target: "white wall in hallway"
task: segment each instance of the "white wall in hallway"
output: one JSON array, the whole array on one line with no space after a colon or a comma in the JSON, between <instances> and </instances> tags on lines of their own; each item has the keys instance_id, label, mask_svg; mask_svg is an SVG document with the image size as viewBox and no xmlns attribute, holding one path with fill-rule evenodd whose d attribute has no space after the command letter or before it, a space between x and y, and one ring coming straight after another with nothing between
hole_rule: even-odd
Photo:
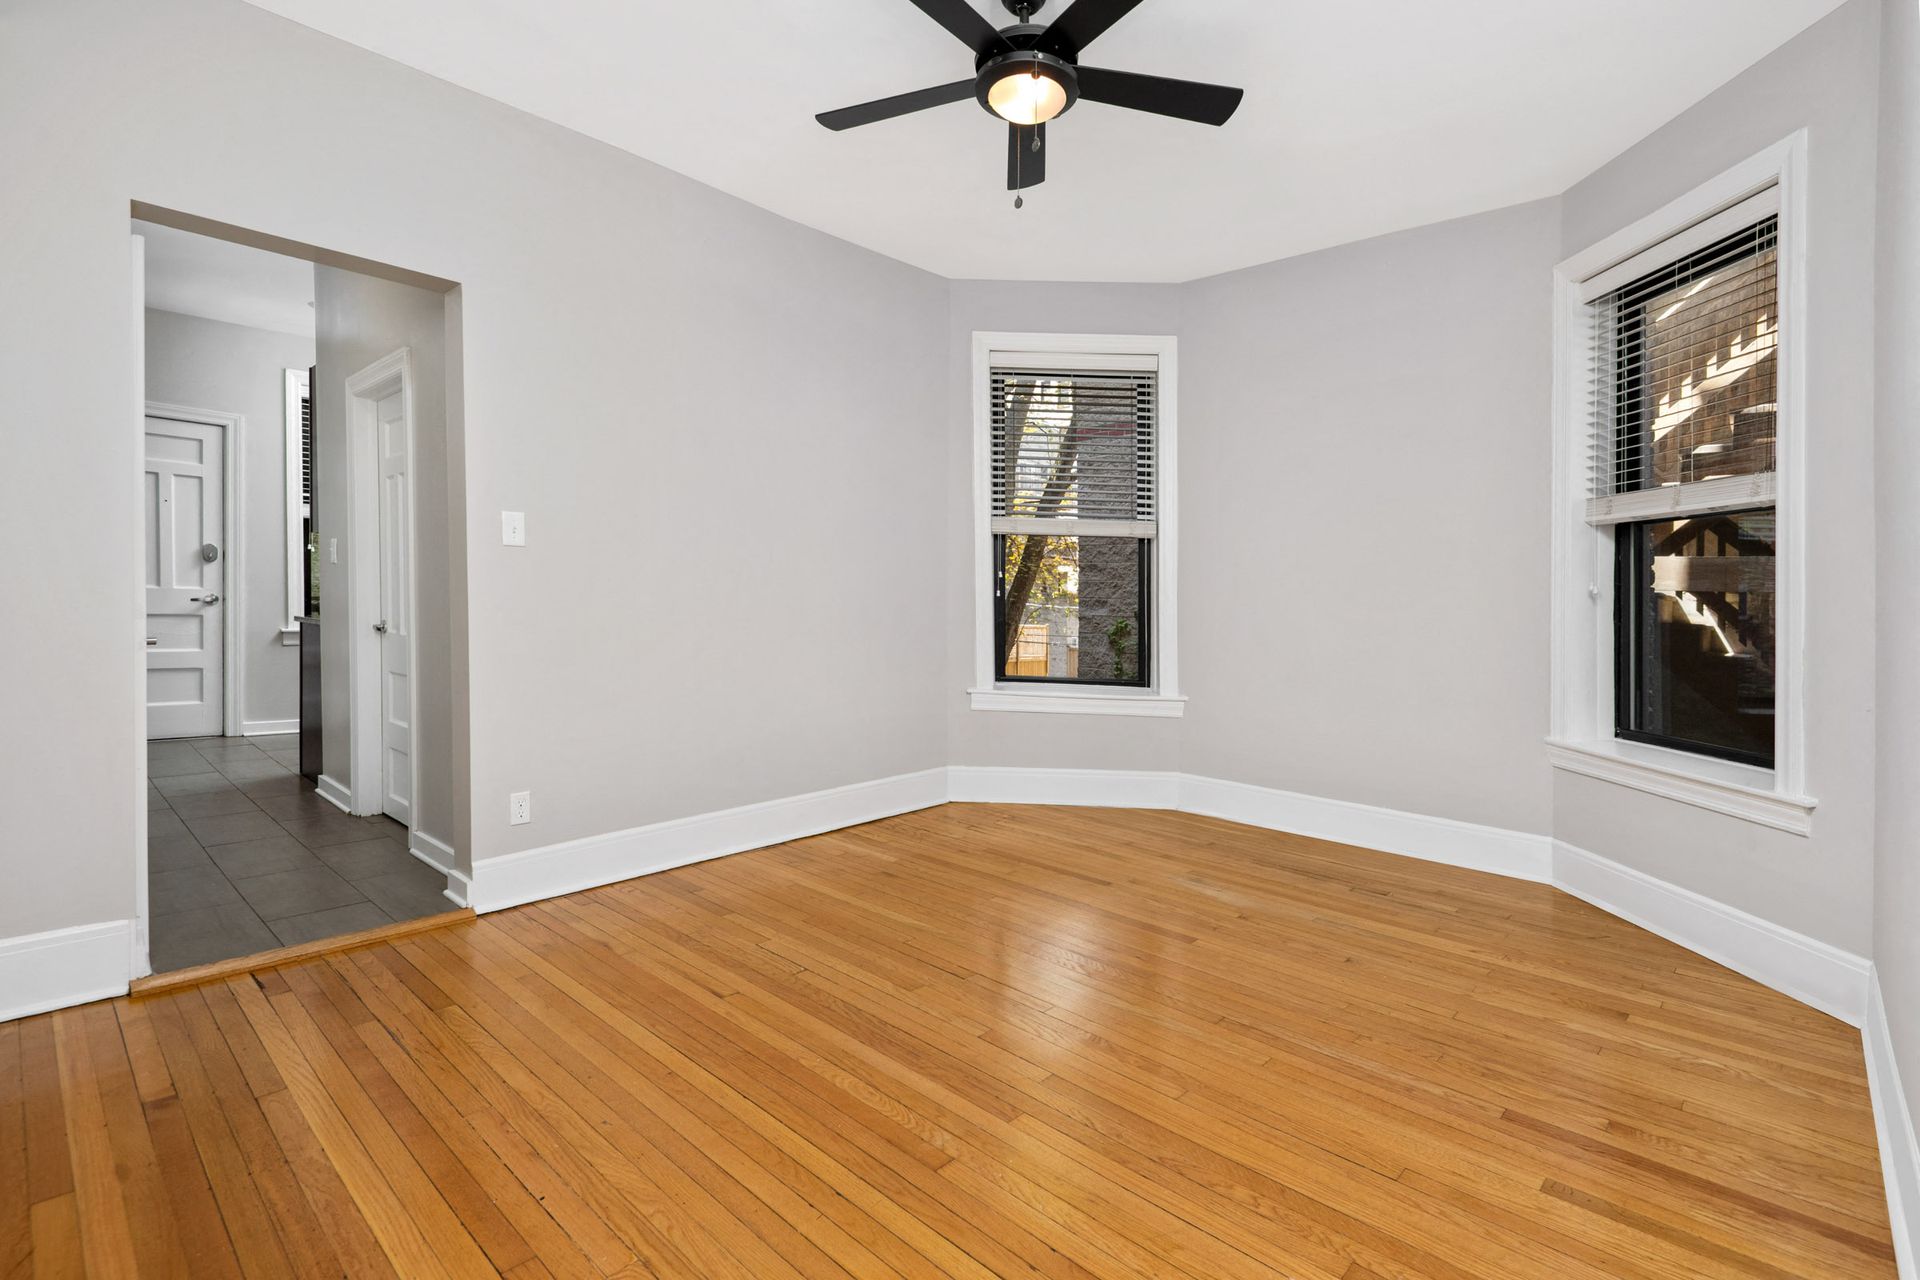
<instances>
[{"instance_id":1,"label":"white wall in hallway","mask_svg":"<svg viewBox=\"0 0 1920 1280\"><path fill-rule=\"evenodd\" d=\"M135 439L128 202L135 199L460 282L462 326L473 853L476 858L945 763L943 535L946 283L739 202L661 168L233 0L27 0L0 8L0 113L9 141L0 208L0 409L16 478L0 511L7 542L45 550L0 561L0 599L32 600L60 582L64 627L0 629L0 661L38 676L15 694L0 739L1 938L131 916L138 743L125 710L138 694L134 651ZM527 513L528 546L500 546L500 510ZM531 789L536 821L509 828L506 796Z\"/></svg>"}]
</instances>

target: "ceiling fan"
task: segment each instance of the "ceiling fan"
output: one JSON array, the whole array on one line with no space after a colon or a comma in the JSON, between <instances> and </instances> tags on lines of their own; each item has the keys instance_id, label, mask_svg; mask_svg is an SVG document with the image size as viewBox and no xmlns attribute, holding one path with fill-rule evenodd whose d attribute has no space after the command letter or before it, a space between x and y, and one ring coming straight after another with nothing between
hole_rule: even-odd
<instances>
[{"instance_id":1,"label":"ceiling fan","mask_svg":"<svg viewBox=\"0 0 1920 1280\"><path fill-rule=\"evenodd\" d=\"M1242 89L1079 65L1080 51L1136 6L1141 0L1075 0L1048 26L1029 21L1046 0L1001 0L1018 22L997 30L966 0L910 0L974 51L975 71L972 77L816 115L822 125L836 131L884 120L971 97L1009 125L1008 189L1016 192L1046 179L1045 126L1081 99L1218 126L1229 120L1243 97Z\"/></svg>"}]
</instances>

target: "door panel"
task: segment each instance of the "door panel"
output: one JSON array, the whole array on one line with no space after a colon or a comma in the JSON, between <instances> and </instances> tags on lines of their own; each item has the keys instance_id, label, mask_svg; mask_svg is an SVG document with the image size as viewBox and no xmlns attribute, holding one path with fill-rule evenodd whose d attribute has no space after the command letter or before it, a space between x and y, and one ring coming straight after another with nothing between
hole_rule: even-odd
<instances>
[{"instance_id":1,"label":"door panel","mask_svg":"<svg viewBox=\"0 0 1920 1280\"><path fill-rule=\"evenodd\" d=\"M224 432L220 426L146 418L146 464L144 488L148 729L149 738L218 736L223 729L225 583L224 506ZM213 546L215 559L206 559L202 548Z\"/></svg>"},{"instance_id":2,"label":"door panel","mask_svg":"<svg viewBox=\"0 0 1920 1280\"><path fill-rule=\"evenodd\" d=\"M410 427L402 394L396 393L383 398L377 406L380 510L380 601L386 629L381 637L381 760L383 812L411 826L412 786L411 683L412 515L409 499Z\"/></svg>"}]
</instances>

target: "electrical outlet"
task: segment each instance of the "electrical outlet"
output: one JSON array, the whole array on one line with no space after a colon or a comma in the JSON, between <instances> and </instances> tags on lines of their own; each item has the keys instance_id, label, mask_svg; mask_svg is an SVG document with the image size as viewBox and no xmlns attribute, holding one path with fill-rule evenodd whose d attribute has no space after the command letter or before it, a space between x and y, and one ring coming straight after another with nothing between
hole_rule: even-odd
<instances>
[{"instance_id":1,"label":"electrical outlet","mask_svg":"<svg viewBox=\"0 0 1920 1280\"><path fill-rule=\"evenodd\" d=\"M328 542L329 558L329 562L336 565L339 563L338 550L338 538L330 538Z\"/></svg>"},{"instance_id":2,"label":"electrical outlet","mask_svg":"<svg viewBox=\"0 0 1920 1280\"><path fill-rule=\"evenodd\" d=\"M502 511L501 515L503 546L526 546L525 516L523 512Z\"/></svg>"},{"instance_id":3,"label":"electrical outlet","mask_svg":"<svg viewBox=\"0 0 1920 1280\"><path fill-rule=\"evenodd\" d=\"M531 808L530 791L521 791L510 794L510 825L523 825L531 822Z\"/></svg>"}]
</instances>

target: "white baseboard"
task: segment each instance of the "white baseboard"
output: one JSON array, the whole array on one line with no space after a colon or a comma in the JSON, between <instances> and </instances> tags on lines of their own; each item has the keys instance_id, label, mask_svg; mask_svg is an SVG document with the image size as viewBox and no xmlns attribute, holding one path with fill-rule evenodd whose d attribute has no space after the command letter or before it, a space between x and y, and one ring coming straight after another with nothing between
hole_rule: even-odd
<instances>
[{"instance_id":1,"label":"white baseboard","mask_svg":"<svg viewBox=\"0 0 1920 1280\"><path fill-rule=\"evenodd\" d=\"M1878 975L1870 976L1863 1039L1891 1225L1900 1280L1920 1280L1920 1145L1895 1056Z\"/></svg>"},{"instance_id":2,"label":"white baseboard","mask_svg":"<svg viewBox=\"0 0 1920 1280\"><path fill-rule=\"evenodd\" d=\"M323 773L318 778L316 786L317 794L343 811L352 814L351 794L348 788L337 780Z\"/></svg>"},{"instance_id":3,"label":"white baseboard","mask_svg":"<svg viewBox=\"0 0 1920 1280\"><path fill-rule=\"evenodd\" d=\"M981 766L954 766L947 768L947 800L961 802L1036 804L1094 807L1178 809L1182 776L1178 773L1059 768L1028 768Z\"/></svg>"},{"instance_id":4,"label":"white baseboard","mask_svg":"<svg viewBox=\"0 0 1920 1280\"><path fill-rule=\"evenodd\" d=\"M477 862L465 891L475 911L488 912L747 850L775 844L943 803L947 797L946 769L938 768L563 842Z\"/></svg>"},{"instance_id":5,"label":"white baseboard","mask_svg":"<svg viewBox=\"0 0 1920 1280\"><path fill-rule=\"evenodd\" d=\"M242 736L260 736L293 734L299 731L301 721L297 719L243 721L241 728Z\"/></svg>"},{"instance_id":6,"label":"white baseboard","mask_svg":"<svg viewBox=\"0 0 1920 1280\"><path fill-rule=\"evenodd\" d=\"M446 897L457 906L469 906L471 894L471 879L457 869L457 855L450 845L424 832L409 830L408 852L414 857L447 877L449 883L443 891Z\"/></svg>"},{"instance_id":7,"label":"white baseboard","mask_svg":"<svg viewBox=\"0 0 1920 1280\"><path fill-rule=\"evenodd\" d=\"M1193 775L1172 772L954 766L949 769L949 800L960 802L1021 803L1176 810L1534 881L1548 880L1551 866L1549 837Z\"/></svg>"},{"instance_id":8,"label":"white baseboard","mask_svg":"<svg viewBox=\"0 0 1920 1280\"><path fill-rule=\"evenodd\" d=\"M457 863L457 856L451 846L435 837L419 830L409 830L408 850L411 855L444 874L453 874Z\"/></svg>"},{"instance_id":9,"label":"white baseboard","mask_svg":"<svg viewBox=\"0 0 1920 1280\"><path fill-rule=\"evenodd\" d=\"M0 1022L127 993L131 975L132 920L116 920L0 940Z\"/></svg>"},{"instance_id":10,"label":"white baseboard","mask_svg":"<svg viewBox=\"0 0 1920 1280\"><path fill-rule=\"evenodd\" d=\"M1871 966L1866 959L1679 886L1560 841L1553 842L1553 884L1606 911L1857 1027L1866 1015Z\"/></svg>"},{"instance_id":11,"label":"white baseboard","mask_svg":"<svg viewBox=\"0 0 1920 1280\"><path fill-rule=\"evenodd\" d=\"M1182 775L1180 810L1270 829L1536 882L1548 881L1551 873L1551 840L1547 836L1199 776Z\"/></svg>"}]
</instances>

